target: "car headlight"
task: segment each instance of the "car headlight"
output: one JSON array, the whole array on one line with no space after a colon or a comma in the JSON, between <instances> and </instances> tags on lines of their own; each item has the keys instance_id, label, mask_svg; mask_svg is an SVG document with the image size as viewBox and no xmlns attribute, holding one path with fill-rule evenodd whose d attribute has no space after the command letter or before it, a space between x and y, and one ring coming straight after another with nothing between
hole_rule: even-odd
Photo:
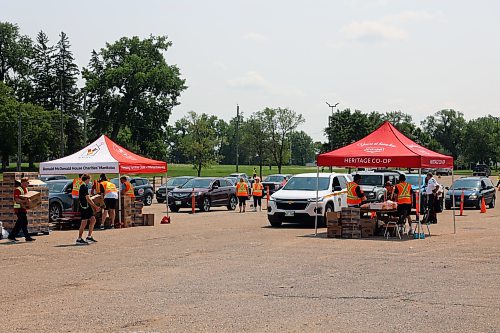
<instances>
[{"instance_id":1,"label":"car headlight","mask_svg":"<svg viewBox=\"0 0 500 333\"><path fill-rule=\"evenodd\" d=\"M471 194L469 197L469 199L477 199L478 198L477 194Z\"/></svg>"},{"instance_id":2,"label":"car headlight","mask_svg":"<svg viewBox=\"0 0 500 333\"><path fill-rule=\"evenodd\" d=\"M271 196L269 200L270 201L275 201L275 199Z\"/></svg>"},{"instance_id":3,"label":"car headlight","mask_svg":"<svg viewBox=\"0 0 500 333\"><path fill-rule=\"evenodd\" d=\"M376 194L372 192L368 192L366 195L366 197L374 197L375 195Z\"/></svg>"},{"instance_id":4,"label":"car headlight","mask_svg":"<svg viewBox=\"0 0 500 333\"><path fill-rule=\"evenodd\" d=\"M308 202L316 202L316 198L310 198L309 197ZM318 202L319 202L323 201L324 197L318 197Z\"/></svg>"},{"instance_id":5,"label":"car headlight","mask_svg":"<svg viewBox=\"0 0 500 333\"><path fill-rule=\"evenodd\" d=\"M168 196L170 197L173 196L172 192L168 192Z\"/></svg>"},{"instance_id":6,"label":"car headlight","mask_svg":"<svg viewBox=\"0 0 500 333\"><path fill-rule=\"evenodd\" d=\"M195 195L198 196L202 195L204 193L202 192L195 192Z\"/></svg>"}]
</instances>

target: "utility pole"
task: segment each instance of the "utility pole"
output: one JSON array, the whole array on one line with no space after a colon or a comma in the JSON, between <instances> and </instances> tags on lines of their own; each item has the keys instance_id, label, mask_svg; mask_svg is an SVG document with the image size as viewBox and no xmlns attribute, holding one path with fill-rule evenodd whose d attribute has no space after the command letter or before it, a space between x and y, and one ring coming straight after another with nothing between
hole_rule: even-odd
<instances>
[{"instance_id":1,"label":"utility pole","mask_svg":"<svg viewBox=\"0 0 500 333\"><path fill-rule=\"evenodd\" d=\"M236 129L236 172L240 171L239 170L239 105L237 105L237 110Z\"/></svg>"},{"instance_id":2,"label":"utility pole","mask_svg":"<svg viewBox=\"0 0 500 333\"><path fill-rule=\"evenodd\" d=\"M21 172L21 168L22 156L21 157L22 151L21 147L22 139L21 141L22 127L21 117L21 113L19 110L18 115L18 139L17 166L17 171L20 172Z\"/></svg>"},{"instance_id":3,"label":"utility pole","mask_svg":"<svg viewBox=\"0 0 500 333\"><path fill-rule=\"evenodd\" d=\"M63 62L63 68L61 73L60 82L60 105L61 117L60 122L61 120L60 127L60 132L61 148L60 146L61 152L61 159L64 155L64 128L63 111L64 107L63 88L63 80L64 64L64 60Z\"/></svg>"},{"instance_id":4,"label":"utility pole","mask_svg":"<svg viewBox=\"0 0 500 333\"><path fill-rule=\"evenodd\" d=\"M338 106L339 102L338 102L333 105L332 105L327 102L326 103L331 109L331 118L329 118L328 125L329 128L330 126L330 119L333 119L334 112L334 108ZM330 135L329 133L328 138L330 150L333 150L333 139L330 131L329 130ZM330 165L329 169L331 173L332 171L332 167Z\"/></svg>"},{"instance_id":5,"label":"utility pole","mask_svg":"<svg viewBox=\"0 0 500 333\"><path fill-rule=\"evenodd\" d=\"M293 131L291 131L290 134L289 144L290 152L290 157L289 164L291 167L292 163L292 137Z\"/></svg>"},{"instance_id":6,"label":"utility pole","mask_svg":"<svg viewBox=\"0 0 500 333\"><path fill-rule=\"evenodd\" d=\"M88 144L87 143L87 115L86 98L87 96L85 90L84 92L83 99L84 123L84 145Z\"/></svg>"}]
</instances>

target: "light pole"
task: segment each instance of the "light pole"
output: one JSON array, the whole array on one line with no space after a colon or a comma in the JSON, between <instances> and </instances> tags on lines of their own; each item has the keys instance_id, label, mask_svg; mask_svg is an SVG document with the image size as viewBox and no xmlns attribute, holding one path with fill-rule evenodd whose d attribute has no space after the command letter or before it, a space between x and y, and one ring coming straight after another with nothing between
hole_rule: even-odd
<instances>
[{"instance_id":1,"label":"light pole","mask_svg":"<svg viewBox=\"0 0 500 333\"><path fill-rule=\"evenodd\" d=\"M334 108L338 106L339 104L339 102L338 102L333 105L332 105L327 102L326 103L331 109L331 119L333 119ZM328 135L329 147L331 151L333 148L332 137L331 132L330 130ZM328 123L328 129L330 126L330 117ZM332 168L330 165L330 172L332 172Z\"/></svg>"},{"instance_id":2,"label":"light pole","mask_svg":"<svg viewBox=\"0 0 500 333\"><path fill-rule=\"evenodd\" d=\"M239 105L237 105L237 110L236 129L236 172L238 172L239 166Z\"/></svg>"}]
</instances>

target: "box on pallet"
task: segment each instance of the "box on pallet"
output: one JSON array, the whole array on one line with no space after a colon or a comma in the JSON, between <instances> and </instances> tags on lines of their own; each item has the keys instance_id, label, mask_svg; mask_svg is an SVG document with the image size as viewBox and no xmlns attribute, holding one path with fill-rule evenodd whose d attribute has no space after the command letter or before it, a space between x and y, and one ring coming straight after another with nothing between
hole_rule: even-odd
<instances>
[{"instance_id":1,"label":"box on pallet","mask_svg":"<svg viewBox=\"0 0 500 333\"><path fill-rule=\"evenodd\" d=\"M155 220L155 215L153 214L143 214L142 217L143 215L144 226L154 226Z\"/></svg>"}]
</instances>

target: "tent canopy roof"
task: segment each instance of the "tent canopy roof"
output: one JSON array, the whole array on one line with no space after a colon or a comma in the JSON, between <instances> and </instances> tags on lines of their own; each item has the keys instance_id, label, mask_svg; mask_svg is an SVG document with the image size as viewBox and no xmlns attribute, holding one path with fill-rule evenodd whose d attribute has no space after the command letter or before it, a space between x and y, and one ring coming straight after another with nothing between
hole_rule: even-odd
<instances>
[{"instance_id":1,"label":"tent canopy roof","mask_svg":"<svg viewBox=\"0 0 500 333\"><path fill-rule=\"evenodd\" d=\"M400 132L389 122L384 122L379 128L360 140L344 147L322 154L318 155L317 160L317 166L358 167L391 167L414 168L453 168L453 157L434 152L416 143L405 136Z\"/></svg>"},{"instance_id":2,"label":"tent canopy roof","mask_svg":"<svg viewBox=\"0 0 500 333\"><path fill-rule=\"evenodd\" d=\"M164 173L168 170L166 162L154 160L140 156L131 152L120 146L104 135L98 138L98 139L81 150L71 155L56 160L40 163L40 174L58 174L93 173L121 173L126 174L149 173Z\"/></svg>"}]
</instances>

